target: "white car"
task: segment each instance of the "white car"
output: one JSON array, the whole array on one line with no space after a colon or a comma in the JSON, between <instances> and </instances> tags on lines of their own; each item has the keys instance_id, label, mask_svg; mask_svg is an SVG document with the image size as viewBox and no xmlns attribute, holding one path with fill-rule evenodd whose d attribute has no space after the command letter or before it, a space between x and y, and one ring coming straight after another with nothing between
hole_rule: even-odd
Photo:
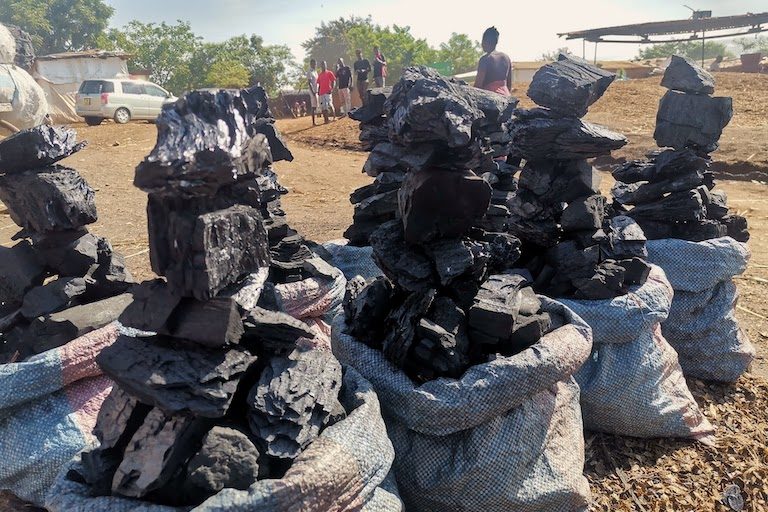
<instances>
[{"instance_id":1,"label":"white car","mask_svg":"<svg viewBox=\"0 0 768 512\"><path fill-rule=\"evenodd\" d=\"M82 83L76 96L76 114L83 117L88 125L93 126L101 124L104 119L111 118L117 123L124 124L132 119L143 120L155 120L159 115L164 105L178 100L172 94L154 83L143 81L124 79L105 79L101 80L87 80Z\"/></svg>"}]
</instances>

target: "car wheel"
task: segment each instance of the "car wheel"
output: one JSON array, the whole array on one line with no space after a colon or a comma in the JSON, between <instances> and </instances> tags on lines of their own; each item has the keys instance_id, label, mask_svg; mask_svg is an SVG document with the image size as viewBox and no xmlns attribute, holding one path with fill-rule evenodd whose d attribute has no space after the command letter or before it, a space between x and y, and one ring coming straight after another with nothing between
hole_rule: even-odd
<instances>
[{"instance_id":1,"label":"car wheel","mask_svg":"<svg viewBox=\"0 0 768 512\"><path fill-rule=\"evenodd\" d=\"M127 108L122 107L117 109L114 115L114 119L116 123L121 124L125 124L129 122L131 118L131 115Z\"/></svg>"},{"instance_id":2,"label":"car wheel","mask_svg":"<svg viewBox=\"0 0 768 512\"><path fill-rule=\"evenodd\" d=\"M104 120L104 119L100 117L96 117L89 116L85 117L85 121L88 126L97 126L101 124Z\"/></svg>"}]
</instances>

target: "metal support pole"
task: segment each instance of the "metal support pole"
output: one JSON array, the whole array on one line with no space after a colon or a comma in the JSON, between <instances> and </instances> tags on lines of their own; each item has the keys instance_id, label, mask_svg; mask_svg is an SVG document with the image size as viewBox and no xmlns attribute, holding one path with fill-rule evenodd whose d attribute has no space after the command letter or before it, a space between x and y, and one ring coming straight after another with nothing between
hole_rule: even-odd
<instances>
[{"instance_id":1,"label":"metal support pole","mask_svg":"<svg viewBox=\"0 0 768 512\"><path fill-rule=\"evenodd\" d=\"M702 31L702 45L701 62L702 68L704 67L705 53L705 31Z\"/></svg>"},{"instance_id":2,"label":"metal support pole","mask_svg":"<svg viewBox=\"0 0 768 512\"><path fill-rule=\"evenodd\" d=\"M586 60L586 54L585 56L586 50L586 39L583 39L583 44L582 59Z\"/></svg>"},{"instance_id":3,"label":"metal support pole","mask_svg":"<svg viewBox=\"0 0 768 512\"><path fill-rule=\"evenodd\" d=\"M594 55L594 63L596 66L597 62L597 54L598 42L595 42Z\"/></svg>"}]
</instances>

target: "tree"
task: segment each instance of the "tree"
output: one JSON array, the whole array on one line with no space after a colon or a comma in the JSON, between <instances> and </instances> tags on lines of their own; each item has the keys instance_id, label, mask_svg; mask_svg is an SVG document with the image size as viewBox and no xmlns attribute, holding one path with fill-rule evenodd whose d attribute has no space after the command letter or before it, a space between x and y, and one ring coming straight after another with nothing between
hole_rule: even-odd
<instances>
[{"instance_id":1,"label":"tree","mask_svg":"<svg viewBox=\"0 0 768 512\"><path fill-rule=\"evenodd\" d=\"M660 58L666 58L675 55L682 55L690 58L694 60L698 60L702 58L702 44L700 40L698 41L672 42L654 44L640 49L638 57L641 60ZM704 58L709 59L714 58L720 55L727 57L732 55L725 44L717 41L705 41L704 48Z\"/></svg>"},{"instance_id":2,"label":"tree","mask_svg":"<svg viewBox=\"0 0 768 512\"><path fill-rule=\"evenodd\" d=\"M265 45L262 38L256 35L247 36L241 35L229 39L220 43L204 43L197 46L190 59L189 66L192 72L189 88L214 87L221 85L209 81L209 75L203 71L211 68L214 63L221 61L239 64L246 72L248 76L247 85L259 83L272 95L276 94L281 87L292 84L299 69L289 48L282 45Z\"/></svg>"},{"instance_id":3,"label":"tree","mask_svg":"<svg viewBox=\"0 0 768 512\"><path fill-rule=\"evenodd\" d=\"M96 47L96 41L104 32L115 10L102 0L1 0L0 5L0 22L17 25L30 34L37 53L41 55L66 51L77 51Z\"/></svg>"},{"instance_id":4,"label":"tree","mask_svg":"<svg viewBox=\"0 0 768 512\"><path fill-rule=\"evenodd\" d=\"M452 33L450 38L446 43L441 43L438 52L438 59L442 62L448 62L452 64L454 73L462 73L474 70L479 59L483 53L480 43L472 39L465 34Z\"/></svg>"},{"instance_id":5,"label":"tree","mask_svg":"<svg viewBox=\"0 0 768 512\"><path fill-rule=\"evenodd\" d=\"M736 39L732 42L740 48L740 53L756 53L758 52L768 54L768 37L762 36L756 36L754 37L745 37Z\"/></svg>"},{"instance_id":6,"label":"tree","mask_svg":"<svg viewBox=\"0 0 768 512\"><path fill-rule=\"evenodd\" d=\"M547 53L542 53L541 57L538 59L539 61L550 62L556 61L561 53L570 55L571 53L570 49L566 47L562 47Z\"/></svg>"},{"instance_id":7,"label":"tree","mask_svg":"<svg viewBox=\"0 0 768 512\"><path fill-rule=\"evenodd\" d=\"M402 73L403 68L413 65L427 65L436 61L438 55L436 50L429 46L425 39L416 39L410 32L410 27L394 25L390 28L376 25L361 27L354 27L348 34L349 40L354 47L379 46L387 61L388 74L390 81L397 80Z\"/></svg>"},{"instance_id":8,"label":"tree","mask_svg":"<svg viewBox=\"0 0 768 512\"><path fill-rule=\"evenodd\" d=\"M315 59L318 63L324 60L331 64L335 63L338 58L343 58L350 63L355 56L355 51L358 47L350 39L349 34L351 30L358 28L364 28L368 29L374 26L370 16L364 18L356 16L346 18L342 17L328 22L322 22L317 28L314 36L301 44L307 54L306 65L310 59ZM370 43L367 42L359 46L365 55L371 52Z\"/></svg>"},{"instance_id":9,"label":"tree","mask_svg":"<svg viewBox=\"0 0 768 512\"><path fill-rule=\"evenodd\" d=\"M248 70L241 63L234 60L226 59L220 59L213 63L206 74L206 81L211 87L230 88L243 88L248 86L251 78Z\"/></svg>"},{"instance_id":10,"label":"tree","mask_svg":"<svg viewBox=\"0 0 768 512\"><path fill-rule=\"evenodd\" d=\"M98 41L105 49L120 50L133 54L130 63L132 69L145 69L150 71L150 79L178 95L188 89L192 81L192 73L190 67L190 59L200 43L200 38L193 33L189 23L178 20L176 25L148 23L147 24L134 20L127 24L122 31L113 28ZM195 70L198 73L207 73L207 68Z\"/></svg>"}]
</instances>

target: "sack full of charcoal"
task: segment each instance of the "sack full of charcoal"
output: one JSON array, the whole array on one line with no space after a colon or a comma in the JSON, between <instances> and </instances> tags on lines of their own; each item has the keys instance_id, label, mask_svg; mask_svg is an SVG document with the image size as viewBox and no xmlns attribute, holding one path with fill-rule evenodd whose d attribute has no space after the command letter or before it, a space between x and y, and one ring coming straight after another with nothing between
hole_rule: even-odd
<instances>
[{"instance_id":1,"label":"sack full of charcoal","mask_svg":"<svg viewBox=\"0 0 768 512\"><path fill-rule=\"evenodd\" d=\"M92 432L99 408L113 385L95 363L95 356L105 347L114 342L118 334L117 323L90 332L62 346L39 354L23 362L0 365L0 468L0 489L6 489L23 499L37 505L42 505L46 494L60 469L82 450L95 442Z\"/></svg>"},{"instance_id":2,"label":"sack full of charcoal","mask_svg":"<svg viewBox=\"0 0 768 512\"><path fill-rule=\"evenodd\" d=\"M585 429L593 431L644 438L692 438L705 443L712 443L714 429L702 413L688 388L675 351L662 335L661 324L668 316L674 292L660 267L653 266L644 285L631 287L629 293L609 300L560 300L592 327L594 339L591 357L575 375L581 389L581 401Z\"/></svg>"},{"instance_id":3,"label":"sack full of charcoal","mask_svg":"<svg viewBox=\"0 0 768 512\"><path fill-rule=\"evenodd\" d=\"M384 419L395 450L394 470L400 492L407 509L427 512L448 510L496 512L565 511L586 510L590 500L588 483L583 475L584 445L578 386L572 376L588 357L591 346L591 330L587 324L560 303L540 297L542 310L561 326L547 333L532 346L512 356L498 356L485 363L472 366L457 379L442 377L418 384L385 357L384 353L347 334L348 326L344 316L335 317L332 332L332 348L341 361L355 368L372 383L381 401Z\"/></svg>"},{"instance_id":4,"label":"sack full of charcoal","mask_svg":"<svg viewBox=\"0 0 768 512\"><path fill-rule=\"evenodd\" d=\"M345 418L326 428L294 461L282 478L261 479L240 488L224 488L191 510L198 512L269 512L281 510L299 510L309 512L323 512L328 510L382 512L403 510L390 470L394 454L381 417L380 405L372 386L352 368L345 368L339 401L348 413ZM61 470L47 497L46 508L51 512L126 512L130 511L157 512L188 511L190 507L178 507L155 504L148 501L109 496L94 496L90 487L71 477L83 471L82 456L77 456ZM197 464L198 478L187 478L182 487L201 481L212 481L238 469L242 470L251 455L246 449L226 457L212 457L202 460L210 466ZM275 446L285 448L289 447L277 437ZM210 438L217 429L213 428L205 439Z\"/></svg>"},{"instance_id":5,"label":"sack full of charcoal","mask_svg":"<svg viewBox=\"0 0 768 512\"><path fill-rule=\"evenodd\" d=\"M332 264L337 268L342 271L347 280L360 276L367 280L381 276L382 272L373 259L373 252L371 246L358 247L349 245L347 239L340 239L327 242L322 246L332 255Z\"/></svg>"},{"instance_id":6,"label":"sack full of charcoal","mask_svg":"<svg viewBox=\"0 0 768 512\"><path fill-rule=\"evenodd\" d=\"M755 349L735 318L735 308L738 298L738 290L732 278L745 272L750 256L748 246L729 237L724 237L700 242L693 242L675 239L652 240L648 242L648 260L664 269L674 290L674 298L668 319L662 323L662 332L678 353L680 364L686 376L709 381L734 382L747 370L755 357Z\"/></svg>"}]
</instances>

